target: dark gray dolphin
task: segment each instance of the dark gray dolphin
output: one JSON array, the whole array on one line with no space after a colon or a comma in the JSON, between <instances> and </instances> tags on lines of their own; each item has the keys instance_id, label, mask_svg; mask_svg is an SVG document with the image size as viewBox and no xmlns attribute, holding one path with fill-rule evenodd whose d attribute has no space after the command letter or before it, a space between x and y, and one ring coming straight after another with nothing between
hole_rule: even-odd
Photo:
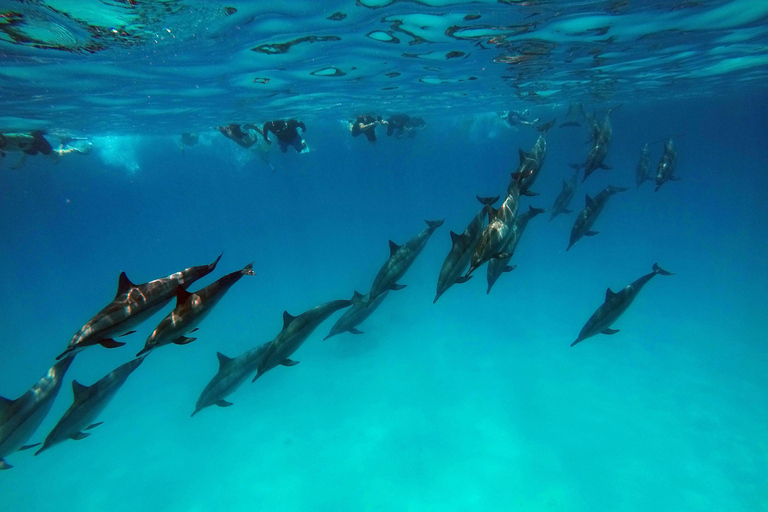
<instances>
[{"instance_id":1,"label":"dark gray dolphin","mask_svg":"<svg viewBox=\"0 0 768 512\"><path fill-rule=\"evenodd\" d=\"M583 236L593 236L599 233L591 230L592 226L604 208L607 203L609 198L616 193L628 190L626 187L618 187L608 186L596 195L593 200L590 196L586 194L586 206L579 214L573 226L567 251Z\"/></svg>"},{"instance_id":2,"label":"dark gray dolphin","mask_svg":"<svg viewBox=\"0 0 768 512\"><path fill-rule=\"evenodd\" d=\"M108 349L121 346L126 343L114 341L113 337L130 334L134 328L161 309L174 297L177 287L186 286L205 276L214 270L222 255L209 265L191 267L163 278L139 285L132 284L124 272L120 274L117 293L115 299L98 313L76 333L69 343L68 348L56 359L61 359L65 354L78 352L89 346L100 344Z\"/></svg>"},{"instance_id":3,"label":"dark gray dolphin","mask_svg":"<svg viewBox=\"0 0 768 512\"><path fill-rule=\"evenodd\" d=\"M363 296L357 292L355 292L352 306L346 310L333 326L324 340L344 332L349 332L353 334L363 334L363 332L355 328L372 314L379 306L388 294L387 290L374 300L371 303L368 296Z\"/></svg>"},{"instance_id":4,"label":"dark gray dolphin","mask_svg":"<svg viewBox=\"0 0 768 512\"><path fill-rule=\"evenodd\" d=\"M498 200L499 196L492 198L485 198L477 196L477 199L484 205L460 236L451 230L452 248L445 259L438 277L436 295L433 303L454 284L467 282L472 276L465 277L463 274L469 264L470 260L484 227L484 221L490 207Z\"/></svg>"},{"instance_id":5,"label":"dark gray dolphin","mask_svg":"<svg viewBox=\"0 0 768 512\"><path fill-rule=\"evenodd\" d=\"M582 182L598 168L608 170L612 169L604 163L606 157L609 149L612 135L612 128L610 120L610 115L612 111L619 107L617 106L608 110L602 125L597 121L591 123L592 146L588 154L586 161L582 164L571 164L571 167L578 169L584 168L584 174Z\"/></svg>"},{"instance_id":6,"label":"dark gray dolphin","mask_svg":"<svg viewBox=\"0 0 768 512\"><path fill-rule=\"evenodd\" d=\"M620 332L609 327L624 313L631 304L645 284L653 277L657 274L668 276L675 275L662 269L655 263L654 263L652 272L643 276L627 286L619 292L615 294L609 287L606 292L605 301L594 313L583 327L578 337L571 345L572 346L582 341L599 333L611 335Z\"/></svg>"},{"instance_id":7,"label":"dark gray dolphin","mask_svg":"<svg viewBox=\"0 0 768 512\"><path fill-rule=\"evenodd\" d=\"M572 213L572 210L568 209L568 207L575 193L578 180L579 171L577 168L570 182L563 180L563 187L556 199L551 209L550 223L560 213L568 214Z\"/></svg>"},{"instance_id":8,"label":"dark gray dolphin","mask_svg":"<svg viewBox=\"0 0 768 512\"><path fill-rule=\"evenodd\" d=\"M244 353L234 358L230 358L217 351L219 370L206 386L197 401L195 410L191 416L193 416L205 408L214 405L227 408L233 404L225 400L232 393L252 374L256 371L270 344L267 342Z\"/></svg>"},{"instance_id":9,"label":"dark gray dolphin","mask_svg":"<svg viewBox=\"0 0 768 512\"><path fill-rule=\"evenodd\" d=\"M515 267L508 264L514 253L522 235L526 228L529 221L536 216L547 211L543 209L539 209L529 206L529 210L517 216L514 228L515 234L510 241L509 245L502 250L509 256L501 258L494 258L489 261L487 269L487 293L490 293L491 288L497 280L503 273L512 271Z\"/></svg>"},{"instance_id":10,"label":"dark gray dolphin","mask_svg":"<svg viewBox=\"0 0 768 512\"><path fill-rule=\"evenodd\" d=\"M530 190L541 171L546 156L547 148L545 133L538 137L537 141L531 151L528 154L519 148L519 155L520 161L517 169L513 174L507 192L509 196L513 185L517 180L521 195L532 196L539 195Z\"/></svg>"},{"instance_id":11,"label":"dark gray dolphin","mask_svg":"<svg viewBox=\"0 0 768 512\"><path fill-rule=\"evenodd\" d=\"M681 178L673 175L676 165L676 152L674 148L673 140L670 138L665 143L664 152L659 162L657 169L655 191L658 191L662 184L668 181L677 181Z\"/></svg>"},{"instance_id":12,"label":"dark gray dolphin","mask_svg":"<svg viewBox=\"0 0 768 512\"><path fill-rule=\"evenodd\" d=\"M348 307L354 303L360 303L356 295L352 300L337 300L325 303L309 310L295 317L285 311L283 315L284 323L283 329L270 343L258 366L256 375L253 379L254 383L262 374L279 365L292 366L299 362L288 359L303 343L320 324L338 310Z\"/></svg>"},{"instance_id":13,"label":"dark gray dolphin","mask_svg":"<svg viewBox=\"0 0 768 512\"><path fill-rule=\"evenodd\" d=\"M69 408L46 438L42 446L34 455L38 455L52 446L68 439L81 440L91 435L82 431L98 427L102 422L94 423L94 421L109 403L131 374L143 361L143 357L132 360L120 366L89 387L83 385L74 380L72 382L74 398L73 404Z\"/></svg>"},{"instance_id":14,"label":"dark gray dolphin","mask_svg":"<svg viewBox=\"0 0 768 512\"><path fill-rule=\"evenodd\" d=\"M479 266L493 258L503 258L509 256L502 251L509 245L511 240L515 235L514 226L519 204L519 180L524 176L518 175L508 187L509 194L497 211L489 206L489 222L483 231L472 255L469 268L466 274L467 278Z\"/></svg>"},{"instance_id":15,"label":"dark gray dolphin","mask_svg":"<svg viewBox=\"0 0 768 512\"><path fill-rule=\"evenodd\" d=\"M187 338L185 334L195 331L200 323L216 305L231 287L245 275L255 275L251 263L241 270L230 273L211 284L193 293L189 292L180 286L176 288L177 303L175 307L159 324L147 340L144 347L136 356L140 356L160 346L172 343L180 345L188 344L197 338Z\"/></svg>"},{"instance_id":16,"label":"dark gray dolphin","mask_svg":"<svg viewBox=\"0 0 768 512\"><path fill-rule=\"evenodd\" d=\"M638 188L646 181L652 179L650 172L650 155L648 142L642 147L641 155L636 168L636 185Z\"/></svg>"},{"instance_id":17,"label":"dark gray dolphin","mask_svg":"<svg viewBox=\"0 0 768 512\"><path fill-rule=\"evenodd\" d=\"M420 253L435 230L443 224L444 220L431 221L425 220L428 227L400 247L390 240L390 256L376 276L368 295L370 300L374 300L387 290L400 290L406 286L396 283L407 271Z\"/></svg>"},{"instance_id":18,"label":"dark gray dolphin","mask_svg":"<svg viewBox=\"0 0 768 512\"><path fill-rule=\"evenodd\" d=\"M12 466L3 459L9 455L21 449L30 449L38 444L24 446L25 442L33 435L48 413L61 387L64 375L74 359L75 355L71 354L57 362L35 385L19 398L12 400L0 397L0 470L10 469Z\"/></svg>"}]
</instances>

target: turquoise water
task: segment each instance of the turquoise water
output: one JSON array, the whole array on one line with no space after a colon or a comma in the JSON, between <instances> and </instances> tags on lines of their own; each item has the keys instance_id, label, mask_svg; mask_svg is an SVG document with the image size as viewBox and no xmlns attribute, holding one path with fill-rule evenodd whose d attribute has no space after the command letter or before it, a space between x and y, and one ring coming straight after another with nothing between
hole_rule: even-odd
<instances>
[{"instance_id":1,"label":"turquoise water","mask_svg":"<svg viewBox=\"0 0 768 512\"><path fill-rule=\"evenodd\" d=\"M767 8L763 2L377 2L291 2L278 7L235 3L158 2L150 4L0 2L0 90L4 99L0 134L41 129L56 148L62 136L87 137L94 147L89 155L29 156L21 165L10 151L0 162L0 290L6 310L0 318L0 395L15 400L41 378L76 331L114 297L120 271L139 284L223 256L215 271L189 288L194 291L254 260L255 275L236 283L185 346L164 346L151 353L103 412L88 439L64 442L35 457L32 449L6 456L13 469L0 472L2 510L153 510L472 511L476 510L633 511L768 511L768 379L765 372L766 207L766 54ZM531 219L512 261L516 266L486 294L485 267L432 304L438 272L451 246L449 230L461 233L481 206L474 197L504 194L520 148L531 149L540 133L528 126L510 126L497 112L530 109L532 118L559 120L547 134L548 156L533 190L541 195L521 198L521 208L548 208L589 150L587 128L558 128L573 101L600 112L617 105L607 165L578 186L568 215ZM402 244L425 228L424 220L445 219L415 263L357 335L343 334L323 341L340 312L319 327L293 357L300 365L276 368L229 396L232 408L209 407L190 419L200 393L218 369L217 350L231 357L273 339L283 326L283 310L296 315L321 303L366 292L389 254L388 239ZM90 385L133 357L172 305L168 305L112 350L92 346L76 356L50 413L28 442L41 442L72 402L71 379ZM215 126L291 117L305 121L309 154L247 151L220 135ZM649 272L654 261L677 275L652 279L613 327L621 332L569 346L604 297ZM428 127L412 138L387 137L380 126L376 144L351 136L346 121L366 111L422 115ZM635 188L635 169L643 144L649 141L653 171L669 136L675 136L678 181ZM571 226L586 200L608 185L631 187L612 198L593 228L601 234L581 239L566 253ZM283 53L258 52L309 36L339 38L302 40ZM200 132L199 143L180 149L179 135ZM333 66L345 75L310 74Z\"/></svg>"}]
</instances>

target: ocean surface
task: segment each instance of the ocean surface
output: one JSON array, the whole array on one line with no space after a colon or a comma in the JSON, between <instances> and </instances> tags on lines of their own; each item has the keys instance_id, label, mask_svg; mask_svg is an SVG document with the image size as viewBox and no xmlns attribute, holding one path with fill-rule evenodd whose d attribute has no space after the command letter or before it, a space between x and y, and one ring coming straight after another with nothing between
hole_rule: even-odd
<instances>
[{"instance_id":1,"label":"ocean surface","mask_svg":"<svg viewBox=\"0 0 768 512\"><path fill-rule=\"evenodd\" d=\"M184 346L162 346L150 354L104 410L87 440L68 440L39 455L30 450L4 456L14 468L0 472L0 511L137 511L185 512L214 510L340 511L768 511L768 351L766 347L768 184L768 3L761 0L635 1L342 1L236 2L4 1L0 1L0 134L42 130L54 148L86 143L91 152L53 157L6 152L0 163L0 396L16 400L44 375L78 329L114 298L120 272L139 284L222 257L215 271L189 287L192 292L253 261L256 274L237 281ZM460 234L481 207L475 196L504 195L522 149L528 152L542 133L525 124L511 125L500 112L530 110L528 119L558 120L546 133L548 153L532 197L521 197L520 210L548 208L590 149L588 125L560 127L572 103L603 120L609 108L613 134L605 164L577 186L570 213L549 221L549 212L531 220L513 257L514 271L503 274L488 295L484 266L433 303L438 273L451 245L450 230ZM227 397L233 407L208 407L191 419L199 394L218 370L217 351L232 357L273 339L283 327L283 311L296 315L325 302L365 294L390 253L389 239L401 245L426 227L424 220L444 220L402 280L359 330L323 340L341 312L322 323L293 356L298 366L279 366ZM173 302L110 349L94 346L76 355L52 409L27 443L41 442L72 403L71 380L90 385L135 356ZM221 135L215 127L291 117L305 121L308 152L244 149ZM650 272L654 262L676 275L654 277L613 327L619 333L593 337L569 347L606 296ZM376 144L350 134L348 121L368 111L386 117L401 112L425 118L426 129L398 139L378 127ZM649 143L653 174L669 137L675 140L679 181L635 186L635 170L644 143ZM630 188L611 199L589 235L567 250L571 228L585 201L609 185ZM200 134L196 145L180 144L184 132Z\"/></svg>"}]
</instances>

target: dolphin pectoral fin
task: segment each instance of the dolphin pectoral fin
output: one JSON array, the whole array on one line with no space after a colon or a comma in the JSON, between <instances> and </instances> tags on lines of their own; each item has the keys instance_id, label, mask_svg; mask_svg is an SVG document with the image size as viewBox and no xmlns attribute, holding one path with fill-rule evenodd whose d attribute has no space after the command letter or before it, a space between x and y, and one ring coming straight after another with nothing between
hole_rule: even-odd
<instances>
[{"instance_id":1,"label":"dolphin pectoral fin","mask_svg":"<svg viewBox=\"0 0 768 512\"><path fill-rule=\"evenodd\" d=\"M89 436L90 436L90 433L77 432L69 436L71 438L69 439L77 440L81 440Z\"/></svg>"},{"instance_id":2,"label":"dolphin pectoral fin","mask_svg":"<svg viewBox=\"0 0 768 512\"><path fill-rule=\"evenodd\" d=\"M196 338L190 338L183 336L180 337L173 341L174 344L181 345L185 345L190 343L196 340Z\"/></svg>"},{"instance_id":3,"label":"dolphin pectoral fin","mask_svg":"<svg viewBox=\"0 0 768 512\"><path fill-rule=\"evenodd\" d=\"M99 344L106 348L111 349L120 347L125 345L125 343L123 342L118 342L111 338L106 338L108 339L103 339L99 341Z\"/></svg>"},{"instance_id":4,"label":"dolphin pectoral fin","mask_svg":"<svg viewBox=\"0 0 768 512\"><path fill-rule=\"evenodd\" d=\"M611 335L615 334L619 332L619 330L608 328L600 332L607 335Z\"/></svg>"},{"instance_id":5,"label":"dolphin pectoral fin","mask_svg":"<svg viewBox=\"0 0 768 512\"><path fill-rule=\"evenodd\" d=\"M123 337L134 333L137 332L134 330L132 330L120 335L119 337Z\"/></svg>"},{"instance_id":6,"label":"dolphin pectoral fin","mask_svg":"<svg viewBox=\"0 0 768 512\"><path fill-rule=\"evenodd\" d=\"M458 284L466 283L468 281L474 276L470 275L468 276L461 276L457 278L456 279L455 283Z\"/></svg>"},{"instance_id":7,"label":"dolphin pectoral fin","mask_svg":"<svg viewBox=\"0 0 768 512\"><path fill-rule=\"evenodd\" d=\"M396 290L401 290L407 286L408 285L394 284L390 287L390 290L393 290L398 291Z\"/></svg>"},{"instance_id":8,"label":"dolphin pectoral fin","mask_svg":"<svg viewBox=\"0 0 768 512\"><path fill-rule=\"evenodd\" d=\"M599 234L599 232L593 231L587 231L585 234L585 236L594 236L598 234Z\"/></svg>"},{"instance_id":9,"label":"dolphin pectoral fin","mask_svg":"<svg viewBox=\"0 0 768 512\"><path fill-rule=\"evenodd\" d=\"M27 450L38 446L42 443L35 443L33 444L25 445L19 448L18 451L22 451Z\"/></svg>"},{"instance_id":10,"label":"dolphin pectoral fin","mask_svg":"<svg viewBox=\"0 0 768 512\"><path fill-rule=\"evenodd\" d=\"M102 422L98 422L90 425L83 430L90 430L104 423L103 420Z\"/></svg>"},{"instance_id":11,"label":"dolphin pectoral fin","mask_svg":"<svg viewBox=\"0 0 768 512\"><path fill-rule=\"evenodd\" d=\"M349 332L356 335L364 334L364 332L357 329L353 327L354 328L349 329Z\"/></svg>"},{"instance_id":12,"label":"dolphin pectoral fin","mask_svg":"<svg viewBox=\"0 0 768 512\"><path fill-rule=\"evenodd\" d=\"M0 470L7 470L12 468L13 466L7 463L4 459L0 459Z\"/></svg>"},{"instance_id":13,"label":"dolphin pectoral fin","mask_svg":"<svg viewBox=\"0 0 768 512\"><path fill-rule=\"evenodd\" d=\"M601 164L599 168L606 170L611 170L614 169L610 166L603 164Z\"/></svg>"},{"instance_id":14,"label":"dolphin pectoral fin","mask_svg":"<svg viewBox=\"0 0 768 512\"><path fill-rule=\"evenodd\" d=\"M234 404L223 399L221 399L214 403L218 406L221 407L229 407L233 405Z\"/></svg>"},{"instance_id":15,"label":"dolphin pectoral fin","mask_svg":"<svg viewBox=\"0 0 768 512\"><path fill-rule=\"evenodd\" d=\"M297 365L298 363L299 365L299 361L289 360L291 359L284 359L280 364L284 366L288 366L288 367Z\"/></svg>"},{"instance_id":16,"label":"dolphin pectoral fin","mask_svg":"<svg viewBox=\"0 0 768 512\"><path fill-rule=\"evenodd\" d=\"M191 333L195 332L199 330L199 328L195 328L191 330L190 333Z\"/></svg>"},{"instance_id":17,"label":"dolphin pectoral fin","mask_svg":"<svg viewBox=\"0 0 768 512\"><path fill-rule=\"evenodd\" d=\"M502 271L503 272L509 272L513 271L516 267L516 265L510 266L508 265L507 267L506 265Z\"/></svg>"}]
</instances>

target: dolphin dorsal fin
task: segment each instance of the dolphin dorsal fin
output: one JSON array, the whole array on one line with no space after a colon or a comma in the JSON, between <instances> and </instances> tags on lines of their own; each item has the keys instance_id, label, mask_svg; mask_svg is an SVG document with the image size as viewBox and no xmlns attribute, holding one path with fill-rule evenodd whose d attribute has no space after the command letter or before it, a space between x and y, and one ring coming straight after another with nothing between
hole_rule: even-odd
<instances>
[{"instance_id":1,"label":"dolphin dorsal fin","mask_svg":"<svg viewBox=\"0 0 768 512\"><path fill-rule=\"evenodd\" d=\"M605 298L606 302L610 299L616 295L610 288L607 288Z\"/></svg>"},{"instance_id":2,"label":"dolphin dorsal fin","mask_svg":"<svg viewBox=\"0 0 768 512\"><path fill-rule=\"evenodd\" d=\"M527 156L526 152L522 149L519 149L519 159L521 164L526 160Z\"/></svg>"},{"instance_id":3,"label":"dolphin dorsal fin","mask_svg":"<svg viewBox=\"0 0 768 512\"><path fill-rule=\"evenodd\" d=\"M1 396L0 397L0 420L4 420L6 416L6 413L9 409L13 402L13 401Z\"/></svg>"},{"instance_id":4,"label":"dolphin dorsal fin","mask_svg":"<svg viewBox=\"0 0 768 512\"><path fill-rule=\"evenodd\" d=\"M390 251L390 256L393 256L401 246L400 246L391 240L389 241Z\"/></svg>"},{"instance_id":5,"label":"dolphin dorsal fin","mask_svg":"<svg viewBox=\"0 0 768 512\"><path fill-rule=\"evenodd\" d=\"M594 201L587 193L586 196L586 207L588 207L590 208L594 206Z\"/></svg>"},{"instance_id":6,"label":"dolphin dorsal fin","mask_svg":"<svg viewBox=\"0 0 768 512\"><path fill-rule=\"evenodd\" d=\"M450 235L452 243L453 244L455 245L457 241L461 239L461 235L458 234L452 231L450 231Z\"/></svg>"},{"instance_id":7,"label":"dolphin dorsal fin","mask_svg":"<svg viewBox=\"0 0 768 512\"><path fill-rule=\"evenodd\" d=\"M127 276L125 272L122 272L119 277L118 283L118 287L116 297L118 297L123 294L124 294L129 290L135 286L130 280Z\"/></svg>"},{"instance_id":8,"label":"dolphin dorsal fin","mask_svg":"<svg viewBox=\"0 0 768 512\"><path fill-rule=\"evenodd\" d=\"M355 290L353 294L353 301L358 300L363 301L365 296L359 292Z\"/></svg>"},{"instance_id":9,"label":"dolphin dorsal fin","mask_svg":"<svg viewBox=\"0 0 768 512\"><path fill-rule=\"evenodd\" d=\"M220 352L217 352L217 356L219 363L219 371L220 371L225 368L225 367L231 363L232 359L225 355Z\"/></svg>"},{"instance_id":10,"label":"dolphin dorsal fin","mask_svg":"<svg viewBox=\"0 0 768 512\"><path fill-rule=\"evenodd\" d=\"M177 305L187 302L192 294L185 289L182 285L178 285L176 291Z\"/></svg>"},{"instance_id":11,"label":"dolphin dorsal fin","mask_svg":"<svg viewBox=\"0 0 768 512\"><path fill-rule=\"evenodd\" d=\"M291 315L286 311L284 311L283 316L284 324L283 329L287 328L295 319L296 317Z\"/></svg>"},{"instance_id":12,"label":"dolphin dorsal fin","mask_svg":"<svg viewBox=\"0 0 768 512\"><path fill-rule=\"evenodd\" d=\"M82 384L75 380L73 380L72 383L73 393L75 401L77 401L80 396L87 391L88 387Z\"/></svg>"}]
</instances>

